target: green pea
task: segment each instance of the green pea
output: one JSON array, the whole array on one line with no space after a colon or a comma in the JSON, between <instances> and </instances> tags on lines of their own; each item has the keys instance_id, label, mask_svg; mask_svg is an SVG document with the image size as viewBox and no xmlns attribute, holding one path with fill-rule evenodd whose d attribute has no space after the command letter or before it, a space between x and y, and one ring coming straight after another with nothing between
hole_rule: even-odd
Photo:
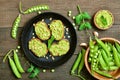
<instances>
[{"instance_id":1,"label":"green pea","mask_svg":"<svg viewBox=\"0 0 120 80\"><path fill-rule=\"evenodd\" d=\"M16 39L17 35L18 28L21 20L21 14L19 14L16 18L13 24L11 32L11 35L13 39Z\"/></svg>"},{"instance_id":2,"label":"green pea","mask_svg":"<svg viewBox=\"0 0 120 80\"><path fill-rule=\"evenodd\" d=\"M17 68L14 62L10 57L11 56L8 56L9 60L9 63L13 72L17 78L22 78L22 77L18 70L17 69Z\"/></svg>"},{"instance_id":3,"label":"green pea","mask_svg":"<svg viewBox=\"0 0 120 80\"><path fill-rule=\"evenodd\" d=\"M14 54L14 60L18 70L20 71L18 72L24 73L24 69L23 69L18 56L15 50L13 50Z\"/></svg>"}]
</instances>

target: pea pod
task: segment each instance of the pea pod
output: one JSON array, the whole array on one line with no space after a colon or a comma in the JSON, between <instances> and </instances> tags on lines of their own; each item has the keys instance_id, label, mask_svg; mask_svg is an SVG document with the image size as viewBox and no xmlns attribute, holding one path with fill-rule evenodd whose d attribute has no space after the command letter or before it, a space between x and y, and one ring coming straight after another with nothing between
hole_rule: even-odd
<instances>
[{"instance_id":1,"label":"pea pod","mask_svg":"<svg viewBox=\"0 0 120 80\"><path fill-rule=\"evenodd\" d=\"M71 74L75 74L75 70L78 68L79 62L80 62L82 57L82 53L80 51L79 54L78 54L76 59L73 65L71 70Z\"/></svg>"},{"instance_id":2,"label":"pea pod","mask_svg":"<svg viewBox=\"0 0 120 80\"><path fill-rule=\"evenodd\" d=\"M21 14L19 14L16 18L13 24L11 32L11 35L13 39L16 39L17 35L18 28L21 20Z\"/></svg>"},{"instance_id":3,"label":"pea pod","mask_svg":"<svg viewBox=\"0 0 120 80\"><path fill-rule=\"evenodd\" d=\"M12 57L8 56L9 60L9 63L13 72L17 78L22 78L22 77L18 70L17 69L17 68L14 62L11 58Z\"/></svg>"},{"instance_id":4,"label":"pea pod","mask_svg":"<svg viewBox=\"0 0 120 80\"><path fill-rule=\"evenodd\" d=\"M98 70L95 70L95 72L97 72L99 74L109 78L113 78L112 77L109 73Z\"/></svg>"},{"instance_id":5,"label":"pea pod","mask_svg":"<svg viewBox=\"0 0 120 80\"><path fill-rule=\"evenodd\" d=\"M106 46L105 46L104 42L101 41L101 40L96 37L95 38L96 40L99 45L104 49L107 54L108 57L110 57L110 53Z\"/></svg>"},{"instance_id":6,"label":"pea pod","mask_svg":"<svg viewBox=\"0 0 120 80\"><path fill-rule=\"evenodd\" d=\"M120 67L120 63L118 53L115 47L113 45L113 55L115 63L118 67Z\"/></svg>"},{"instance_id":7,"label":"pea pod","mask_svg":"<svg viewBox=\"0 0 120 80\"><path fill-rule=\"evenodd\" d=\"M102 54L101 56L102 53L100 51L99 56L99 62L101 66L102 69L104 70L108 70L109 69L103 58Z\"/></svg>"},{"instance_id":8,"label":"pea pod","mask_svg":"<svg viewBox=\"0 0 120 80\"><path fill-rule=\"evenodd\" d=\"M13 50L14 53L13 57L14 55L14 60L18 70L20 71L18 72L24 73L24 69L22 67L18 56L15 50Z\"/></svg>"},{"instance_id":9,"label":"pea pod","mask_svg":"<svg viewBox=\"0 0 120 80\"><path fill-rule=\"evenodd\" d=\"M37 12L43 10L49 10L49 6L47 5L41 5L31 6L33 7L26 9L28 10L22 11L22 5L20 1L19 5L19 9L22 14L29 14L35 12Z\"/></svg>"},{"instance_id":10,"label":"pea pod","mask_svg":"<svg viewBox=\"0 0 120 80\"><path fill-rule=\"evenodd\" d=\"M82 49L81 53L82 55L81 61L80 61L78 69L78 73L79 75L84 66L84 61L85 53L85 49Z\"/></svg>"},{"instance_id":11,"label":"pea pod","mask_svg":"<svg viewBox=\"0 0 120 80\"><path fill-rule=\"evenodd\" d=\"M119 53L120 55L120 45L116 42L115 41L115 46L117 50Z\"/></svg>"},{"instance_id":12,"label":"pea pod","mask_svg":"<svg viewBox=\"0 0 120 80\"><path fill-rule=\"evenodd\" d=\"M106 53L102 48L101 50L101 54L104 60L108 67L109 65L110 67L109 62L109 56L108 58Z\"/></svg>"}]
</instances>

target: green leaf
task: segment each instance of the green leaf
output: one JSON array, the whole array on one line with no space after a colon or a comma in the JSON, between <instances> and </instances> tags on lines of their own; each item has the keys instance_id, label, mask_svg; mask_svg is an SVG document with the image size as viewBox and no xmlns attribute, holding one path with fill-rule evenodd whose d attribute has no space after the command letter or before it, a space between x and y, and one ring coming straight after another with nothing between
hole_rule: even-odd
<instances>
[{"instance_id":1,"label":"green leaf","mask_svg":"<svg viewBox=\"0 0 120 80\"><path fill-rule=\"evenodd\" d=\"M48 49L49 49L54 40L55 39L53 35L52 35L50 39L48 41Z\"/></svg>"},{"instance_id":2,"label":"green leaf","mask_svg":"<svg viewBox=\"0 0 120 80\"><path fill-rule=\"evenodd\" d=\"M33 71L35 67L35 66L31 64L29 68L28 67L27 72L29 72L29 73Z\"/></svg>"},{"instance_id":3,"label":"green leaf","mask_svg":"<svg viewBox=\"0 0 120 80\"><path fill-rule=\"evenodd\" d=\"M75 16L75 22L78 26L80 24L83 19L82 14L79 14Z\"/></svg>"},{"instance_id":4,"label":"green leaf","mask_svg":"<svg viewBox=\"0 0 120 80\"><path fill-rule=\"evenodd\" d=\"M83 30L87 28L87 29L91 29L92 27L90 23L88 22L84 22L80 25L79 30Z\"/></svg>"},{"instance_id":5,"label":"green leaf","mask_svg":"<svg viewBox=\"0 0 120 80\"><path fill-rule=\"evenodd\" d=\"M85 25L85 21L83 24L82 22L79 28L80 31L85 29L86 28Z\"/></svg>"},{"instance_id":6,"label":"green leaf","mask_svg":"<svg viewBox=\"0 0 120 80\"><path fill-rule=\"evenodd\" d=\"M30 73L29 78L33 78L37 76L39 74L40 70L39 68L35 67L35 68L31 74Z\"/></svg>"},{"instance_id":7,"label":"green leaf","mask_svg":"<svg viewBox=\"0 0 120 80\"><path fill-rule=\"evenodd\" d=\"M83 12L81 13L83 18L84 19L91 19L91 17L88 12Z\"/></svg>"},{"instance_id":8,"label":"green leaf","mask_svg":"<svg viewBox=\"0 0 120 80\"><path fill-rule=\"evenodd\" d=\"M100 18L101 21L104 26L107 25L107 21L105 17L102 15Z\"/></svg>"},{"instance_id":9,"label":"green leaf","mask_svg":"<svg viewBox=\"0 0 120 80\"><path fill-rule=\"evenodd\" d=\"M85 26L87 29L91 29L92 27L90 23L89 22L85 22Z\"/></svg>"}]
</instances>

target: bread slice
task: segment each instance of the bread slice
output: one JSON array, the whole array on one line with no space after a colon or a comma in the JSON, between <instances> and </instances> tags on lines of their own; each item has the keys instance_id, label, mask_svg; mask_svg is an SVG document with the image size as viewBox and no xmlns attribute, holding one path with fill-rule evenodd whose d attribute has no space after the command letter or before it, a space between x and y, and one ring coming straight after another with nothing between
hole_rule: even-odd
<instances>
[{"instance_id":1,"label":"bread slice","mask_svg":"<svg viewBox=\"0 0 120 80\"><path fill-rule=\"evenodd\" d=\"M48 51L47 46L46 44L41 42L38 38L32 38L29 42L29 48L33 53L34 54L38 57L42 57L46 55Z\"/></svg>"},{"instance_id":2,"label":"bread slice","mask_svg":"<svg viewBox=\"0 0 120 80\"><path fill-rule=\"evenodd\" d=\"M50 30L51 30L53 37L54 35L55 40L61 40L64 36L64 26L61 20L53 20L50 24Z\"/></svg>"},{"instance_id":3,"label":"bread slice","mask_svg":"<svg viewBox=\"0 0 120 80\"><path fill-rule=\"evenodd\" d=\"M35 31L35 32L39 39L44 40L48 40L49 39L51 34L50 35L50 31L47 25L44 21L41 21L37 22L35 25L34 23Z\"/></svg>"},{"instance_id":4,"label":"bread slice","mask_svg":"<svg viewBox=\"0 0 120 80\"><path fill-rule=\"evenodd\" d=\"M64 55L68 52L70 48L70 44L68 40L67 39L63 39L61 40L57 43L53 43L49 49L49 50L51 54L51 55L55 56L59 56Z\"/></svg>"}]
</instances>

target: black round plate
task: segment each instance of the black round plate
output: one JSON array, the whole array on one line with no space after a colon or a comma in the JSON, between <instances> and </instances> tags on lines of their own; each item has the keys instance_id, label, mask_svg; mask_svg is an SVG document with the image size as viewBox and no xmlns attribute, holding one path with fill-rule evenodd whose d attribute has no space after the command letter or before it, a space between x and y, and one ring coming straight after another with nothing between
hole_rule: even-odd
<instances>
[{"instance_id":1,"label":"black round plate","mask_svg":"<svg viewBox=\"0 0 120 80\"><path fill-rule=\"evenodd\" d=\"M24 52L29 61L38 66L44 68L54 68L64 63L71 57L75 50L77 41L76 32L73 25L72 25L70 21L63 16L57 13L53 12L45 12L41 14L40 14L33 18L24 26L21 37L21 45ZM49 26L49 23L53 20L61 20L63 23L65 27L65 34L64 38L68 39L70 42L70 50L67 52L68 53L62 56L54 57L50 56L49 52L46 56L47 57L40 57L40 58L36 56L30 51L28 47L28 43L31 38L33 38L33 36L35 37L37 36L32 34L36 32L34 32L34 28L33 24L39 21L43 21L42 20L46 22ZM48 41L43 41L47 44L46 42Z\"/></svg>"}]
</instances>

